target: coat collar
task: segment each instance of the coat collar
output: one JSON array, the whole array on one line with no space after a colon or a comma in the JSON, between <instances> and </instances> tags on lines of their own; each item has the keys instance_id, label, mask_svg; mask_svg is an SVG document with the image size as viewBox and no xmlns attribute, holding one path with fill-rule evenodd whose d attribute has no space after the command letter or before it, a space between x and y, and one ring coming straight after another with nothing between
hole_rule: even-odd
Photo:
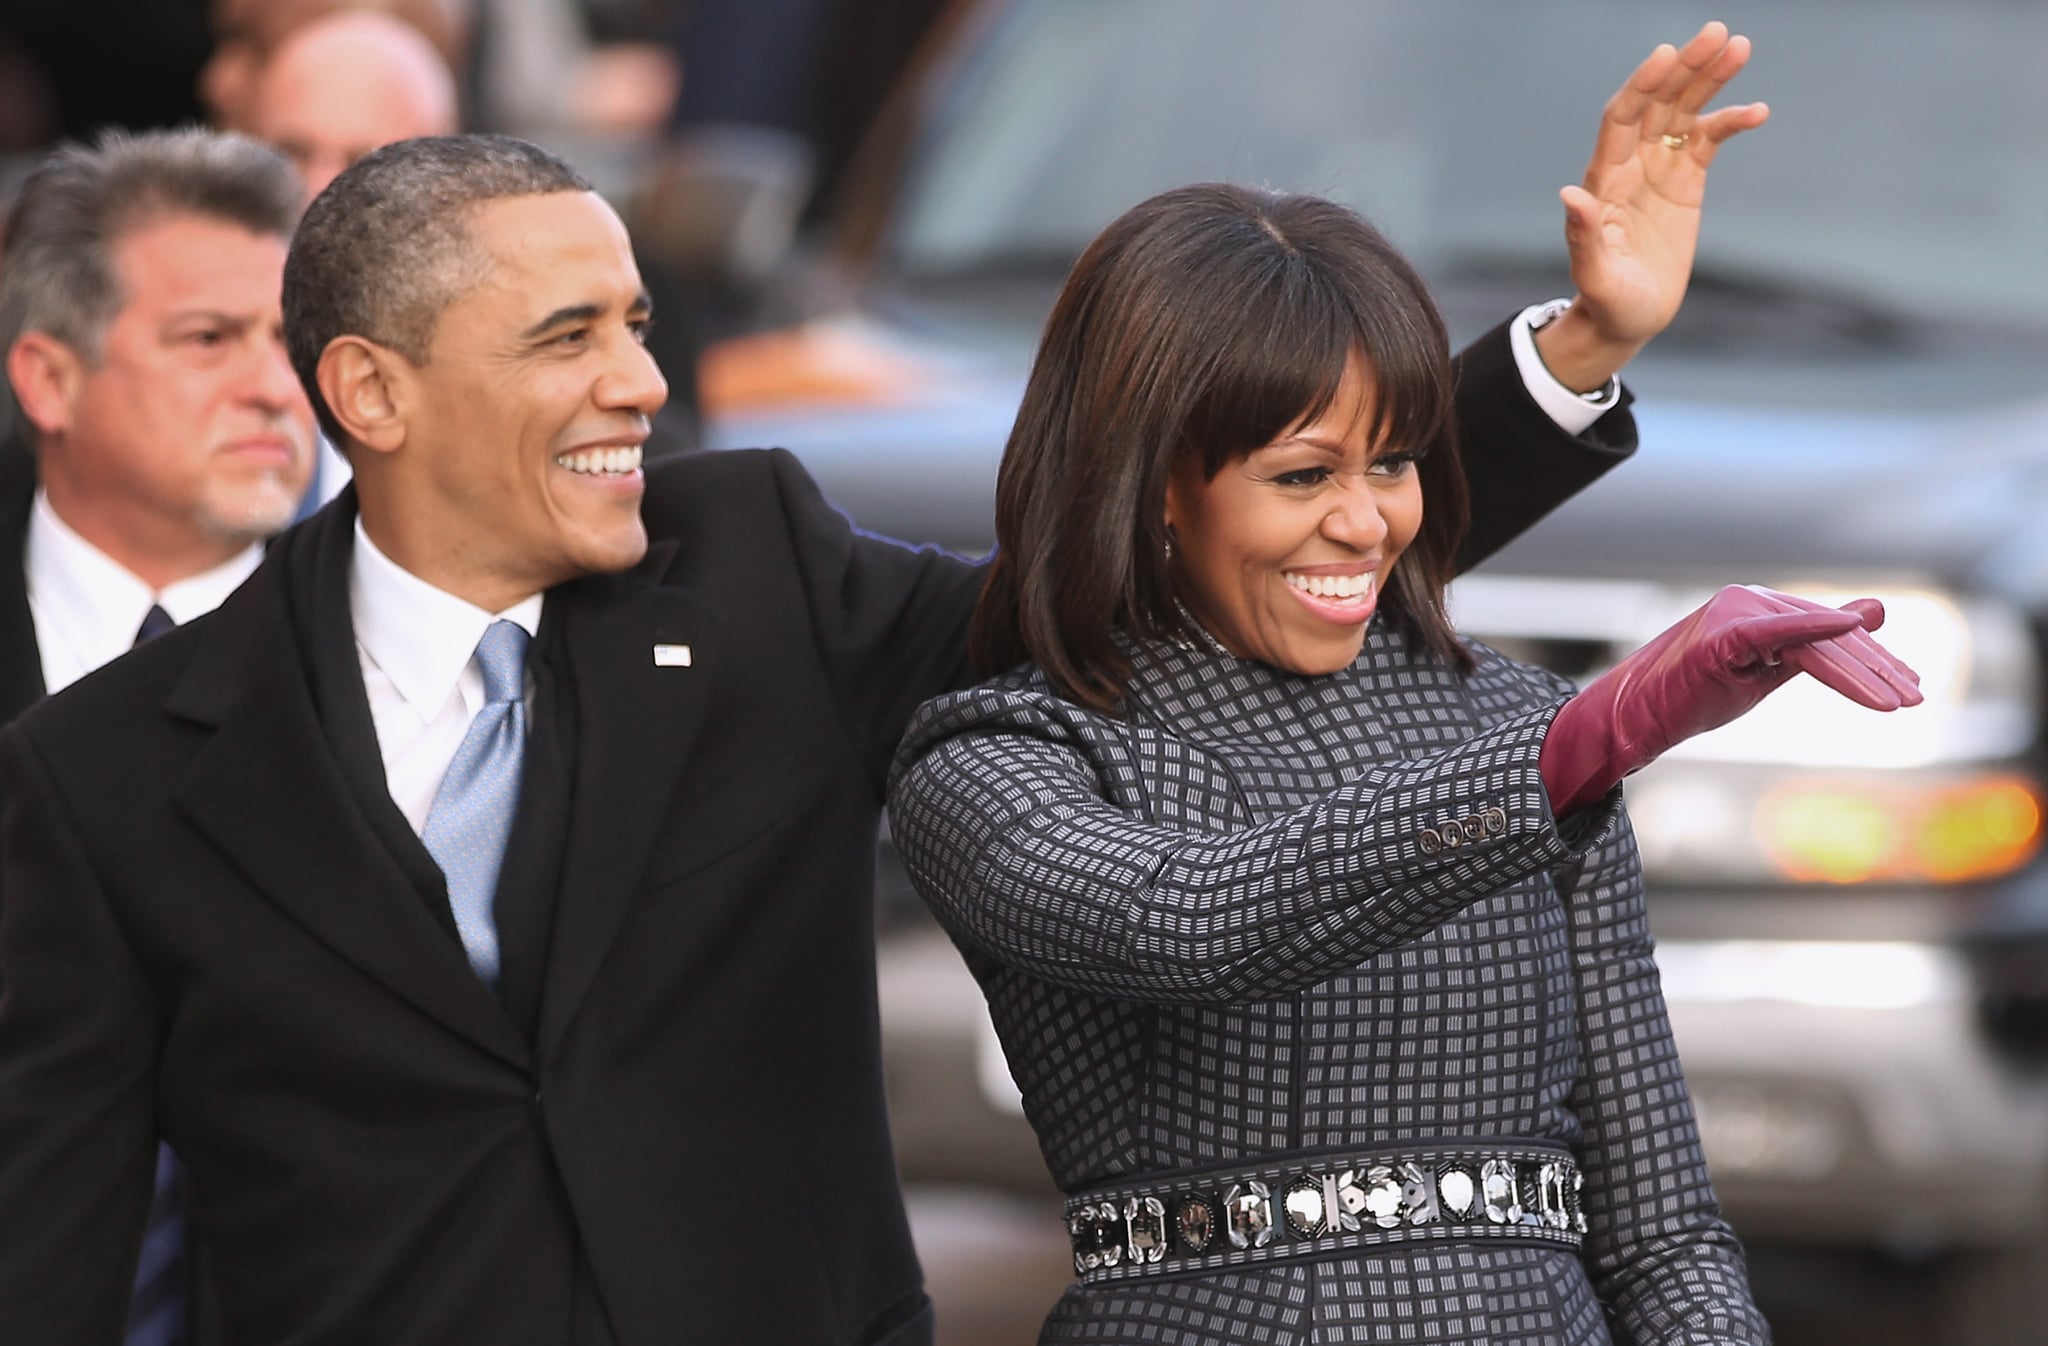
<instances>
[{"instance_id":1,"label":"coat collar","mask_svg":"<svg viewBox=\"0 0 2048 1346\"><path fill-rule=\"evenodd\" d=\"M212 734L175 787L175 801L194 825L239 868L256 888L334 952L439 1022L524 1070L532 1051L485 985L472 974L461 949L437 924L399 864L380 840L342 772L321 722L292 600L294 578L317 572L324 601L339 602L345 622L346 585L330 578L335 556L346 559L354 502L349 498L320 512L276 543L262 568L203 626L193 658L167 706L172 714L211 728Z\"/></svg>"},{"instance_id":2,"label":"coat collar","mask_svg":"<svg viewBox=\"0 0 2048 1346\"><path fill-rule=\"evenodd\" d=\"M324 577L354 524L353 497L347 493L275 545L263 568L207 624L192 662L170 703L171 712L214 731L178 786L178 804L192 820L275 903L351 963L450 1028L525 1069L535 1053L429 912L364 817L327 743L294 634L289 588L294 567L317 566ZM578 710L576 762L561 882L541 1008L539 1047L543 1056L559 1044L618 934L687 763L717 668L717 615L703 600L662 580L676 548L659 541L634 571L576 581L549 592L548 603L559 603ZM675 663L674 647L689 647L691 664ZM672 647L667 662L657 662L655 646Z\"/></svg>"},{"instance_id":3,"label":"coat collar","mask_svg":"<svg viewBox=\"0 0 2048 1346\"><path fill-rule=\"evenodd\" d=\"M25 565L26 538L36 485L36 465L32 452L12 438L0 438L0 545L12 550L0 560L0 723L9 722L45 694L40 652L28 599Z\"/></svg>"}]
</instances>

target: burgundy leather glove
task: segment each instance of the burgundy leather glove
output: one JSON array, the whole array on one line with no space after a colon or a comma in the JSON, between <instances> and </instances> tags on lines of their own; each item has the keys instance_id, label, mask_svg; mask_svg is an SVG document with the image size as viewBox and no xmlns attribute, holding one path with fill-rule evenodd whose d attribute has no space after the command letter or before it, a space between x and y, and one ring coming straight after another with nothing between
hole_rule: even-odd
<instances>
[{"instance_id":1,"label":"burgundy leather glove","mask_svg":"<svg viewBox=\"0 0 2048 1346\"><path fill-rule=\"evenodd\" d=\"M1540 750L1539 770L1558 817L1598 799L1618 782L1683 740L1733 721L1802 670L1864 707L1889 711L1921 702L1917 675L1869 636L1885 617L1877 599L1858 599L1840 610L1756 586L1727 586L1701 607L1595 680L1559 710Z\"/></svg>"}]
</instances>

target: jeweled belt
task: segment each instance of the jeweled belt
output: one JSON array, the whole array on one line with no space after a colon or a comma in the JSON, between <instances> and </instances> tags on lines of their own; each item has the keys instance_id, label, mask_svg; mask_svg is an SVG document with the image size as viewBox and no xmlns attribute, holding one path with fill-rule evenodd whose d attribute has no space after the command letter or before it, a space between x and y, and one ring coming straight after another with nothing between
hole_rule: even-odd
<instances>
[{"instance_id":1,"label":"jeweled belt","mask_svg":"<svg viewBox=\"0 0 2048 1346\"><path fill-rule=\"evenodd\" d=\"M1087 1283L1159 1273L1211 1270L1396 1243L1500 1239L1537 1240L1577 1249L1585 1231L1579 1166L1567 1151L1540 1144L1416 1147L1382 1152L1275 1155L1256 1166L1153 1174L1127 1184L1109 1185L1070 1197L1065 1208L1077 1275Z\"/></svg>"}]
</instances>

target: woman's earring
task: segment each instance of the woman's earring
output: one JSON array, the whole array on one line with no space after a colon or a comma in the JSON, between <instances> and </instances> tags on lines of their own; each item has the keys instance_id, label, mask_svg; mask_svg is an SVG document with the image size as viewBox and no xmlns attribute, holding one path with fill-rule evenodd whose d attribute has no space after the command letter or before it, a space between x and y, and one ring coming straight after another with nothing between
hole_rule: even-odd
<instances>
[{"instance_id":1,"label":"woman's earring","mask_svg":"<svg viewBox=\"0 0 2048 1346\"><path fill-rule=\"evenodd\" d=\"M1165 532L1164 556L1166 563L1170 566L1174 557L1174 536L1170 528Z\"/></svg>"}]
</instances>

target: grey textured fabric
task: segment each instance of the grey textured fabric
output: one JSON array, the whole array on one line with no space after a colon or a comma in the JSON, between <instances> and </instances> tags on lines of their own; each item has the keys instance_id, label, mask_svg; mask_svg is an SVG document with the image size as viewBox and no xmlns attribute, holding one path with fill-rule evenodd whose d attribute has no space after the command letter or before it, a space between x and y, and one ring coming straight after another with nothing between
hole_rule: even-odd
<instances>
[{"instance_id":1,"label":"grey textured fabric","mask_svg":"<svg viewBox=\"0 0 2048 1346\"><path fill-rule=\"evenodd\" d=\"M1766 1342L1736 1243L1714 1202L1653 965L1639 865L1618 795L1560 825L1552 818L1536 767L1541 738L1568 686L1475 644L1478 670L1466 677L1377 626L1350 670L1302 678L1214 650L1142 649L1127 719L1101 717L1058 698L1030 668L929 704L911 725L892 780L892 827L912 876L979 978L1052 1174L1065 1190L1306 1148L1372 1149L1458 1137L1555 1141L1581 1157L1590 1230L1584 1253L1519 1245L1430 1243L1228 1272L1072 1287L1045 1324L1044 1343L1243 1343L1460 1342L1498 1346Z\"/></svg>"}]
</instances>

